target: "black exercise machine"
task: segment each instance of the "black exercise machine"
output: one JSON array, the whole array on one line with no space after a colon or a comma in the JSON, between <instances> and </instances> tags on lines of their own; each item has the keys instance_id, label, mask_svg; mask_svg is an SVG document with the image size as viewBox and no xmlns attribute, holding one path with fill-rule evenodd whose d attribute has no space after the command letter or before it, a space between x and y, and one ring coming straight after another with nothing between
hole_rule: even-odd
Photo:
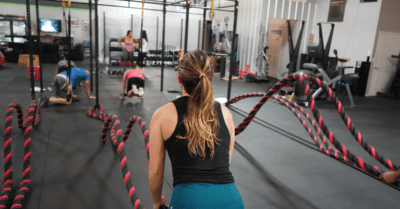
<instances>
[{"instance_id":1,"label":"black exercise machine","mask_svg":"<svg viewBox=\"0 0 400 209\"><path fill-rule=\"evenodd\" d=\"M305 21L302 21L302 25L295 48L294 49L293 38L291 28L290 20L287 20L288 26L289 38L288 36L290 61L287 67L289 70L289 74L295 73L297 68L297 63L300 49L301 43L302 38L304 29Z\"/></svg>"},{"instance_id":2,"label":"black exercise machine","mask_svg":"<svg viewBox=\"0 0 400 209\"><path fill-rule=\"evenodd\" d=\"M323 80L327 86L332 86L340 81L340 85L344 84L346 87L346 92L344 95L348 94L351 102L351 106L354 106L354 103L350 88L350 83L355 80L358 79L358 75L354 74L345 74L345 69L354 67L343 66L344 62L350 61L349 59L343 58L339 58L337 55L337 50L334 50L335 58L330 60L329 53L332 41L333 34L335 25L331 23L331 30L326 47L324 47L322 28L322 24L318 22L319 30L319 43L309 43L307 47L308 49L308 54L312 59L311 63L304 63L303 68L310 70L300 70L301 73L310 75L311 74L315 75ZM305 95L304 88L299 82L297 82L293 99L301 103L307 103L307 96ZM313 94L313 98L322 97L320 98L326 99L327 97L326 93L324 93L322 88L318 88ZM341 62L341 66L339 66L339 62Z\"/></svg>"},{"instance_id":3,"label":"black exercise machine","mask_svg":"<svg viewBox=\"0 0 400 209\"><path fill-rule=\"evenodd\" d=\"M318 22L319 30L319 43L309 43L307 46L308 56L312 58L311 63L304 63L303 67L307 69L298 71L299 73L309 75L316 75L313 71L318 69L320 65L323 70L327 70L328 66L329 58L329 52L331 45L333 34L335 24L331 24L331 31L328 40L326 48L324 46L323 36L322 29L322 24ZM307 104L307 96L305 95L304 86L300 82L296 82L295 85L293 100L301 104Z\"/></svg>"}]
</instances>

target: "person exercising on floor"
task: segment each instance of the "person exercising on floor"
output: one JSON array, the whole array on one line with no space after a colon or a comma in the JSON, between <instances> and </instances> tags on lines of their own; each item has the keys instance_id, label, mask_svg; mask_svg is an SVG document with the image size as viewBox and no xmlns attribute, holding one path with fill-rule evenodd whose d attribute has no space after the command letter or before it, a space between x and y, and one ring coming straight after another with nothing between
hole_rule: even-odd
<instances>
[{"instance_id":1,"label":"person exercising on floor","mask_svg":"<svg viewBox=\"0 0 400 209\"><path fill-rule=\"evenodd\" d=\"M56 65L55 76L56 76L64 70L68 69L69 68L65 68L63 67L68 67L68 62L69 61L65 60L65 56L64 59L58 62L57 67ZM72 60L71 63L71 67L77 67L75 63ZM51 83L51 85L54 85L54 83Z\"/></svg>"},{"instance_id":2,"label":"person exercising on floor","mask_svg":"<svg viewBox=\"0 0 400 209\"><path fill-rule=\"evenodd\" d=\"M136 96L140 99L142 100L144 95L144 87L145 79L140 70L136 69L130 69L124 73L123 80L122 93L120 98L123 100L125 95L131 98L134 96ZM125 87L127 93L125 94ZM126 84L127 81L127 86Z\"/></svg>"},{"instance_id":3,"label":"person exercising on floor","mask_svg":"<svg viewBox=\"0 0 400 209\"><path fill-rule=\"evenodd\" d=\"M64 67L68 67L68 61L64 59L64 60L59 61L56 67L55 74L55 76L60 73L64 70L66 70L69 68L61 68ZM71 67L77 67L77 66L72 60L71 63Z\"/></svg>"},{"instance_id":4,"label":"person exercising on floor","mask_svg":"<svg viewBox=\"0 0 400 209\"><path fill-rule=\"evenodd\" d=\"M90 95L89 82L89 77L90 73L87 71L80 68L72 67L70 74L70 79L68 77L68 68L64 66L65 67L59 68L62 72L56 75L53 81L55 86L55 96L51 97L46 96L44 97L40 97L38 103L40 107L47 107L49 103L52 103L68 105L72 103L73 98L76 98L77 96L73 94L71 88L74 89L81 82L83 82L85 91L89 99L95 99L96 97ZM72 98L68 99L69 94ZM69 79L71 83L68 83Z\"/></svg>"}]
</instances>

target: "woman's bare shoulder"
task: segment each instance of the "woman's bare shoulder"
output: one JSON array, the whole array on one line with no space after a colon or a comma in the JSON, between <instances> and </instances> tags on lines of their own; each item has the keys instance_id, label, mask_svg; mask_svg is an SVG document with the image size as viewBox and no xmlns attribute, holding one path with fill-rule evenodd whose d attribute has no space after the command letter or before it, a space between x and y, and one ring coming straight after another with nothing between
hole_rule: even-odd
<instances>
[{"instance_id":1,"label":"woman's bare shoulder","mask_svg":"<svg viewBox=\"0 0 400 209\"><path fill-rule=\"evenodd\" d=\"M176 116L176 109L173 103L171 102L168 103L164 105L159 108L154 112L153 117L156 117L161 120L166 119L167 119L175 114Z\"/></svg>"},{"instance_id":2,"label":"woman's bare shoulder","mask_svg":"<svg viewBox=\"0 0 400 209\"><path fill-rule=\"evenodd\" d=\"M225 106L226 105L221 104L220 103L222 111L225 121L227 119L233 118L232 117L231 111Z\"/></svg>"}]
</instances>

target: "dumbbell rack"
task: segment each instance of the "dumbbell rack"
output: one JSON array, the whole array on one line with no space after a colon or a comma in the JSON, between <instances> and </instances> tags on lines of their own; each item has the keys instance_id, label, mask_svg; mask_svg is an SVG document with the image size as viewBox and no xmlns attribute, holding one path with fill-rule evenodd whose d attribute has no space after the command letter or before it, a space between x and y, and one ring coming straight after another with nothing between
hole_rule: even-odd
<instances>
[{"instance_id":1,"label":"dumbbell rack","mask_svg":"<svg viewBox=\"0 0 400 209\"><path fill-rule=\"evenodd\" d=\"M123 51L122 47L118 46L120 47L112 47L112 45L110 45L114 42L117 42L117 44L119 39L115 38L110 38L109 45L109 62L111 65L112 61L113 60L117 60L115 61L123 60L123 55L121 56L112 56L112 52L123 52Z\"/></svg>"},{"instance_id":2,"label":"dumbbell rack","mask_svg":"<svg viewBox=\"0 0 400 209\"><path fill-rule=\"evenodd\" d=\"M150 63L151 66L161 66L162 60L162 54L163 54L162 50L149 50L147 53L147 59ZM173 67L176 65L176 61L179 57L176 51L166 51L168 52L164 52L164 65L167 66Z\"/></svg>"}]
</instances>

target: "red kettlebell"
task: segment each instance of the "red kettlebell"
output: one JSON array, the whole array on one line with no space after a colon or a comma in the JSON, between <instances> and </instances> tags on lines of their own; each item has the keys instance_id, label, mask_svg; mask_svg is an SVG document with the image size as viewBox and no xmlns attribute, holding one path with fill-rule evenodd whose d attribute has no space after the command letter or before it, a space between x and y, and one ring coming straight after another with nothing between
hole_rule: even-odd
<instances>
[{"instance_id":1,"label":"red kettlebell","mask_svg":"<svg viewBox=\"0 0 400 209\"><path fill-rule=\"evenodd\" d=\"M126 66L127 65L128 66L132 66L131 62L127 62Z\"/></svg>"},{"instance_id":2,"label":"red kettlebell","mask_svg":"<svg viewBox=\"0 0 400 209\"><path fill-rule=\"evenodd\" d=\"M124 64L123 60L122 62L121 60L118 64L120 65L118 66L123 66Z\"/></svg>"}]
</instances>

